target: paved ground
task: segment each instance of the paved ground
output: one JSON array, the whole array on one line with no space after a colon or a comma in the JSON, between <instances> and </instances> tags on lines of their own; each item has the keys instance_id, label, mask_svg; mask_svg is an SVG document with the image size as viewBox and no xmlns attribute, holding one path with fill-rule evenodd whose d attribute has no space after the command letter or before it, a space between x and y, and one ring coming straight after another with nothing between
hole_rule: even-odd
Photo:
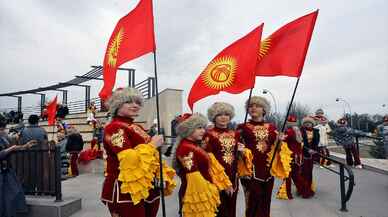
<instances>
[{"instance_id":1,"label":"paved ground","mask_svg":"<svg viewBox=\"0 0 388 217\"><path fill-rule=\"evenodd\" d=\"M273 198L272 207L271 206L272 217L353 217L388 217L388 176L366 170L354 170L356 184L353 195L348 205L349 212L344 213L339 211L340 206L339 187L339 177L325 169L316 167L314 171L317 182L317 192L315 197L311 199L302 199L297 197L293 200L289 201L284 201ZM102 175L92 174L85 174L78 177L67 180L63 182L63 192L64 196L76 196L82 198L82 210L70 217L105 217L109 215L103 204L99 202L99 195L103 179ZM175 190L174 195L166 198L166 212L168 217L177 217L177 199ZM243 217L244 201L242 191L240 191L238 199L238 216ZM280 182L277 181L274 190L275 193ZM158 215L161 217L161 208Z\"/></svg>"}]
</instances>

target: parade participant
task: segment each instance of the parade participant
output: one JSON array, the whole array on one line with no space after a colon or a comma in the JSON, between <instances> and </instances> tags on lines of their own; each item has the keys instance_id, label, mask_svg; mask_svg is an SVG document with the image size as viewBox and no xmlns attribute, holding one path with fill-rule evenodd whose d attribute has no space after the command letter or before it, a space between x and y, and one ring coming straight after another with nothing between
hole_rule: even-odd
<instances>
[{"instance_id":1,"label":"parade participant","mask_svg":"<svg viewBox=\"0 0 388 217\"><path fill-rule=\"evenodd\" d=\"M282 142L280 148L276 154L271 168L269 167L274 151L275 144L277 143L277 139L283 140L284 136L277 133L275 125L264 121L264 116L270 112L270 105L266 98L258 96L252 96L251 99L246 102L246 107L251 118L247 123L239 125L237 129L240 130L245 146L250 149L253 155L253 173L250 179L241 179L246 199L246 206L245 217L270 217L270 207L274 180L274 176L283 179L287 177L290 171L291 152L288 148L286 143Z\"/></svg>"},{"instance_id":2,"label":"parade participant","mask_svg":"<svg viewBox=\"0 0 388 217\"><path fill-rule=\"evenodd\" d=\"M324 156L329 157L330 155L329 149L327 147L329 143L328 138L328 134L330 134L332 130L328 124L328 120L327 119L324 115L324 113L322 109L318 109L315 113L315 114L314 118L317 124L314 128L318 129L319 130L320 140L318 146L318 150L320 154ZM326 158L320 158L319 162L321 166L321 167L326 166L330 166L331 162L330 161L325 159Z\"/></svg>"},{"instance_id":3,"label":"parade participant","mask_svg":"<svg viewBox=\"0 0 388 217\"><path fill-rule=\"evenodd\" d=\"M314 129L315 122L313 118L314 117L306 116L302 121L302 125L301 130L303 141L303 148L304 148L303 152L304 161L303 159L302 170L302 175L304 178L306 182L306 187L311 189L313 191L311 195L310 194L311 198L315 193L316 187L314 182L313 181L313 168L314 160L317 157L313 155L317 152L319 142L320 140L319 135L319 131L316 129Z\"/></svg>"},{"instance_id":4,"label":"parade participant","mask_svg":"<svg viewBox=\"0 0 388 217\"><path fill-rule=\"evenodd\" d=\"M362 169L362 167L359 155L359 151L356 147L355 143L354 142L353 136L362 134L361 132L350 129L352 128L347 127L347 122L345 118L342 118L337 121L338 126L333 130L333 137L337 145L339 145L343 147L345 151L346 155L346 161L347 165L351 166L355 166L357 168Z\"/></svg>"},{"instance_id":5,"label":"parade participant","mask_svg":"<svg viewBox=\"0 0 388 217\"><path fill-rule=\"evenodd\" d=\"M235 115L233 106L227 103L221 102L215 102L208 110L208 117L209 121L214 123L214 127L207 130L204 137L205 143L205 150L210 153L214 154L217 160L223 167L229 179L233 185L233 192L221 191L220 194L221 203L218 209L217 217L236 217L236 203L238 191L238 175L236 174L237 170L235 160L235 156L237 149L239 152L240 160L243 161L250 157L246 156L243 156L244 152L244 145L239 142L240 134L236 131L227 127ZM245 155L252 155L249 149L245 149Z\"/></svg>"},{"instance_id":6,"label":"parade participant","mask_svg":"<svg viewBox=\"0 0 388 217\"><path fill-rule=\"evenodd\" d=\"M283 182L277 194L277 199L283 199L288 200L293 198L291 190L291 180L293 181L296 187L298 193L301 197L306 198L310 197L315 193L311 190L310 186L306 187L306 183L301 173L301 166L303 162L303 145L302 147L303 140L301 132L297 124L297 118L293 115L289 115L286 125L286 129L285 133L286 137L285 141L292 152L291 172L289 175Z\"/></svg>"},{"instance_id":7,"label":"parade participant","mask_svg":"<svg viewBox=\"0 0 388 217\"><path fill-rule=\"evenodd\" d=\"M69 172L70 176L77 176L79 175L78 164L78 157L79 153L83 150L84 143L83 138L79 131L73 126L69 126L67 131L68 135L67 136L66 151L69 153L70 157L70 170Z\"/></svg>"},{"instance_id":8,"label":"parade participant","mask_svg":"<svg viewBox=\"0 0 388 217\"><path fill-rule=\"evenodd\" d=\"M123 88L115 91L109 99L107 103L112 116L112 121L105 127L103 144L107 155L107 164L101 199L104 204L108 207L112 217L127 217L131 216L142 217L156 217L159 205L159 189L157 184L159 183L159 156L156 148L162 145L163 141L163 136L157 135L151 138L140 125L134 123L134 119L138 116L143 103L143 98L141 93L137 90L133 88ZM164 171L163 175L166 195L171 193L176 184L173 178L175 172L164 164Z\"/></svg>"},{"instance_id":9,"label":"parade participant","mask_svg":"<svg viewBox=\"0 0 388 217\"><path fill-rule=\"evenodd\" d=\"M173 164L181 180L181 186L179 191L180 211L180 215L184 217L195 217L199 216L208 217L215 217L217 208L220 203L219 191L225 190L229 192L233 191L232 185L227 176L222 166L216 159L212 153L207 153L201 146L207 122L205 116L198 114L184 114L179 119L176 131L178 136L177 141L177 146Z\"/></svg>"},{"instance_id":10,"label":"parade participant","mask_svg":"<svg viewBox=\"0 0 388 217\"><path fill-rule=\"evenodd\" d=\"M87 120L86 120L88 124L89 124L94 128L95 128L97 119L96 120L96 115L97 107L96 107L94 102L90 102L90 104L87 110Z\"/></svg>"}]
</instances>

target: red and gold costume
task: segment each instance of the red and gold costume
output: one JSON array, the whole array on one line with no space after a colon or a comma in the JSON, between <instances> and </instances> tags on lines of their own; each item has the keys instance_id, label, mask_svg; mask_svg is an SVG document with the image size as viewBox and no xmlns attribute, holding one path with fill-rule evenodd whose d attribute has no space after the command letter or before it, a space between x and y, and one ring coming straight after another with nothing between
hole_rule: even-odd
<instances>
[{"instance_id":1,"label":"red and gold costume","mask_svg":"<svg viewBox=\"0 0 388 217\"><path fill-rule=\"evenodd\" d=\"M250 149L253 155L253 173L251 179L242 179L241 182L243 186L247 204L246 205L246 210L245 215L249 217L270 217L270 208L272 192L274 181L273 175L283 179L283 178L287 177L290 170L291 152L287 147L285 143L281 143L280 151L276 153L271 171L269 165L272 157L277 136L276 128L273 124L262 122L255 122L251 120L248 123L239 125L238 130L240 130L242 137L247 148Z\"/></svg>"},{"instance_id":2,"label":"red and gold costume","mask_svg":"<svg viewBox=\"0 0 388 217\"><path fill-rule=\"evenodd\" d=\"M236 217L236 203L238 191L238 181L237 168L232 168L237 166L234 161L238 143L240 137L238 132L233 130L214 127L206 132L204 139L206 144L206 151L213 154L217 160L221 164L225 171L230 181L232 182L234 191L233 195L228 195L225 191L220 192L221 203L218 209L217 217ZM240 164L245 164L244 160L249 159L249 157L245 155L251 155L249 149L244 151L244 156L241 156ZM249 168L251 169L251 166L247 166Z\"/></svg>"},{"instance_id":3,"label":"red and gold costume","mask_svg":"<svg viewBox=\"0 0 388 217\"><path fill-rule=\"evenodd\" d=\"M178 174L182 181L179 193L182 203L182 212L184 217L214 217L218 206L220 203L219 191L229 188L232 185L222 167L213 155L208 153L195 143L187 139L182 139L177 148L176 153L176 158L178 159L180 167L181 168Z\"/></svg>"},{"instance_id":4,"label":"red and gold costume","mask_svg":"<svg viewBox=\"0 0 388 217\"><path fill-rule=\"evenodd\" d=\"M111 213L117 213L121 217L131 216L142 217L155 217L158 211L159 203L159 189L154 185L155 179L159 178L158 168L159 170L159 161L157 149L150 143L150 138L141 126L133 123L133 119L121 117L114 117L112 121L105 127L104 140L104 147L106 151L107 157L106 177L103 186L101 198L102 202L107 205ZM163 176L167 186L165 190L166 194L171 193L171 189L175 187L175 183L172 178L176 173L170 168L165 167Z\"/></svg>"},{"instance_id":5,"label":"red and gold costume","mask_svg":"<svg viewBox=\"0 0 388 217\"><path fill-rule=\"evenodd\" d=\"M285 133L286 135L286 139L285 141L292 152L291 172L287 178L283 182L277 194L277 199L293 199L291 191L291 180L293 181L296 187L298 194L304 198L308 198L314 195L314 193L311 189L307 184L302 175L301 167L303 163L303 145L301 139L301 135L300 130L296 127L298 126L288 127Z\"/></svg>"},{"instance_id":6,"label":"red and gold costume","mask_svg":"<svg viewBox=\"0 0 388 217\"><path fill-rule=\"evenodd\" d=\"M312 127L303 127L302 125L301 130L303 140L304 150L304 158L303 163L301 168L303 177L306 182L306 188L310 188L312 191L309 196L313 196L315 191L316 186L315 185L313 181L313 166L314 158L315 158L314 154L309 153L309 150L317 151L319 142L319 131L315 129Z\"/></svg>"}]
</instances>

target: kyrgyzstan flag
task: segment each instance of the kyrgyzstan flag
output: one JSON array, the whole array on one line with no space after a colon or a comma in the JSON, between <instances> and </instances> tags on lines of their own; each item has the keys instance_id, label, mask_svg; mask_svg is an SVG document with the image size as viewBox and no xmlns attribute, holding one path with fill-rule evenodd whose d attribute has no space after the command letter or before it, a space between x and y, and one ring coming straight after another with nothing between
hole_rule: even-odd
<instances>
[{"instance_id":1,"label":"kyrgyzstan flag","mask_svg":"<svg viewBox=\"0 0 388 217\"><path fill-rule=\"evenodd\" d=\"M111 36L106 51L103 66L103 73L104 85L99 94L101 99L106 100L111 95L115 82L117 68L124 63L148 53L155 51L156 47L154 37L153 9L152 4L152 0L140 0L137 6L128 14L120 19L115 28Z\"/></svg>"},{"instance_id":2,"label":"kyrgyzstan flag","mask_svg":"<svg viewBox=\"0 0 388 217\"><path fill-rule=\"evenodd\" d=\"M279 76L300 77L311 38L318 12L318 10L299 18L283 26L263 41L261 43L258 63L256 67L256 76Z\"/></svg>"},{"instance_id":3,"label":"kyrgyzstan flag","mask_svg":"<svg viewBox=\"0 0 388 217\"><path fill-rule=\"evenodd\" d=\"M48 125L50 126L55 124L56 115L57 111L57 95L47 106L48 121Z\"/></svg>"},{"instance_id":4,"label":"kyrgyzstan flag","mask_svg":"<svg viewBox=\"0 0 388 217\"><path fill-rule=\"evenodd\" d=\"M257 54L259 47L263 26L263 23L248 34L227 47L223 50L215 57L212 60L203 71L194 83L189 93L188 102L190 108L193 109L193 104L197 101L210 95L215 95L222 91L234 94L240 93L247 89L253 88L255 83L255 74L254 70L257 63Z\"/></svg>"}]
</instances>

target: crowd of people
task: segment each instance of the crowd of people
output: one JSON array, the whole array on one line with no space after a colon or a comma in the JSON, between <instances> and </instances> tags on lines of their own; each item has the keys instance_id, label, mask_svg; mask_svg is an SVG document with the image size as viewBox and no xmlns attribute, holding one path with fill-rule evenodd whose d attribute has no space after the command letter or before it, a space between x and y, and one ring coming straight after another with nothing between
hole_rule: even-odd
<instances>
[{"instance_id":1,"label":"crowd of people","mask_svg":"<svg viewBox=\"0 0 388 217\"><path fill-rule=\"evenodd\" d=\"M294 181L298 195L303 198L312 198L316 190L316 181L313 176L314 163L324 167L330 167L329 136L334 138L335 142L344 148L348 165L352 165L356 168L362 168L358 151L355 148L353 136L360 133L348 128L345 119L339 119L332 129L329 125L322 109L318 109L313 115L306 116L299 127L296 116L288 116L285 133L279 132L275 125L266 121L266 116L270 111L270 103L264 97L254 96L245 104L250 118L246 123L238 124L235 129L230 127L235 112L233 105L223 102L216 102L207 110L207 118L199 113L180 115L176 120L176 143L172 151L172 168L163 165L166 169L163 178L165 182L165 192L167 196L176 184L172 177L176 174L181 180L179 191L179 214L184 217L197 216L235 216L237 195L241 183L245 198L245 215L253 217L262 216L270 216L270 207L275 178L282 179L283 183L276 194L278 199L292 199L291 186ZM113 120L107 124L104 130L103 142L107 157L107 165L101 198L113 217L126 216L129 212L141 217L152 217L156 216L160 196L158 191L160 179L158 172L159 163L157 151L163 142L162 137L153 131L149 135L144 128L134 122L141 109L143 101L141 94L134 88L117 89L106 103Z\"/></svg>"},{"instance_id":2,"label":"crowd of people","mask_svg":"<svg viewBox=\"0 0 388 217\"><path fill-rule=\"evenodd\" d=\"M95 159L103 159L102 144L106 158L105 179L102 188L101 199L113 217L137 216L142 217L156 217L159 208L160 190L162 185L166 196L170 195L177 184L174 177L179 177L180 183L178 197L179 215L184 217L199 216L236 217L237 195L241 187L245 197L245 217L269 217L275 177L283 182L275 195L278 199L289 200L293 199L292 182L296 187L297 196L307 199L313 197L316 191L316 180L313 175L314 164L324 167L334 167L330 160L329 137L333 138L336 144L342 146L346 155L346 163L355 168L362 168L359 153L354 141L354 136L363 136L365 133L349 128L345 118L339 119L335 124L329 125L323 110L319 108L314 114L304 117L301 123L297 123L297 118L292 114L288 116L284 133L273 124L267 121L266 117L271 111L271 105L265 97L253 96L244 104L249 114L249 121L237 125L231 124L235 114L234 106L225 102L217 102L211 105L207 111L207 117L199 113L178 115L174 120L175 143L168 151L172 159L171 167L163 162L163 180L160 176L159 156L158 152L165 141L156 128L156 122L148 131L134 121L143 106L143 99L141 93L133 87L115 90L105 105L108 109L112 119L106 125L96 118L96 107L92 102L89 108L86 122L94 129L90 148L84 149L84 141L79 131L73 126L66 124L64 120L66 115L57 115L57 142L48 142L47 132L38 125L39 117L32 114L28 120L29 125L6 131L7 118L0 118L0 149L1 175L12 181L17 186L18 192L12 192L13 198L21 203L0 203L7 217L16 210L25 208L24 190L11 168L4 161L12 151L31 148L48 149L52 144L61 149L62 171L63 176L75 176L79 175L78 164L87 163ZM386 116L382 125L377 128L387 145L388 116ZM0 200L4 200L4 181L0 186Z\"/></svg>"}]
</instances>

